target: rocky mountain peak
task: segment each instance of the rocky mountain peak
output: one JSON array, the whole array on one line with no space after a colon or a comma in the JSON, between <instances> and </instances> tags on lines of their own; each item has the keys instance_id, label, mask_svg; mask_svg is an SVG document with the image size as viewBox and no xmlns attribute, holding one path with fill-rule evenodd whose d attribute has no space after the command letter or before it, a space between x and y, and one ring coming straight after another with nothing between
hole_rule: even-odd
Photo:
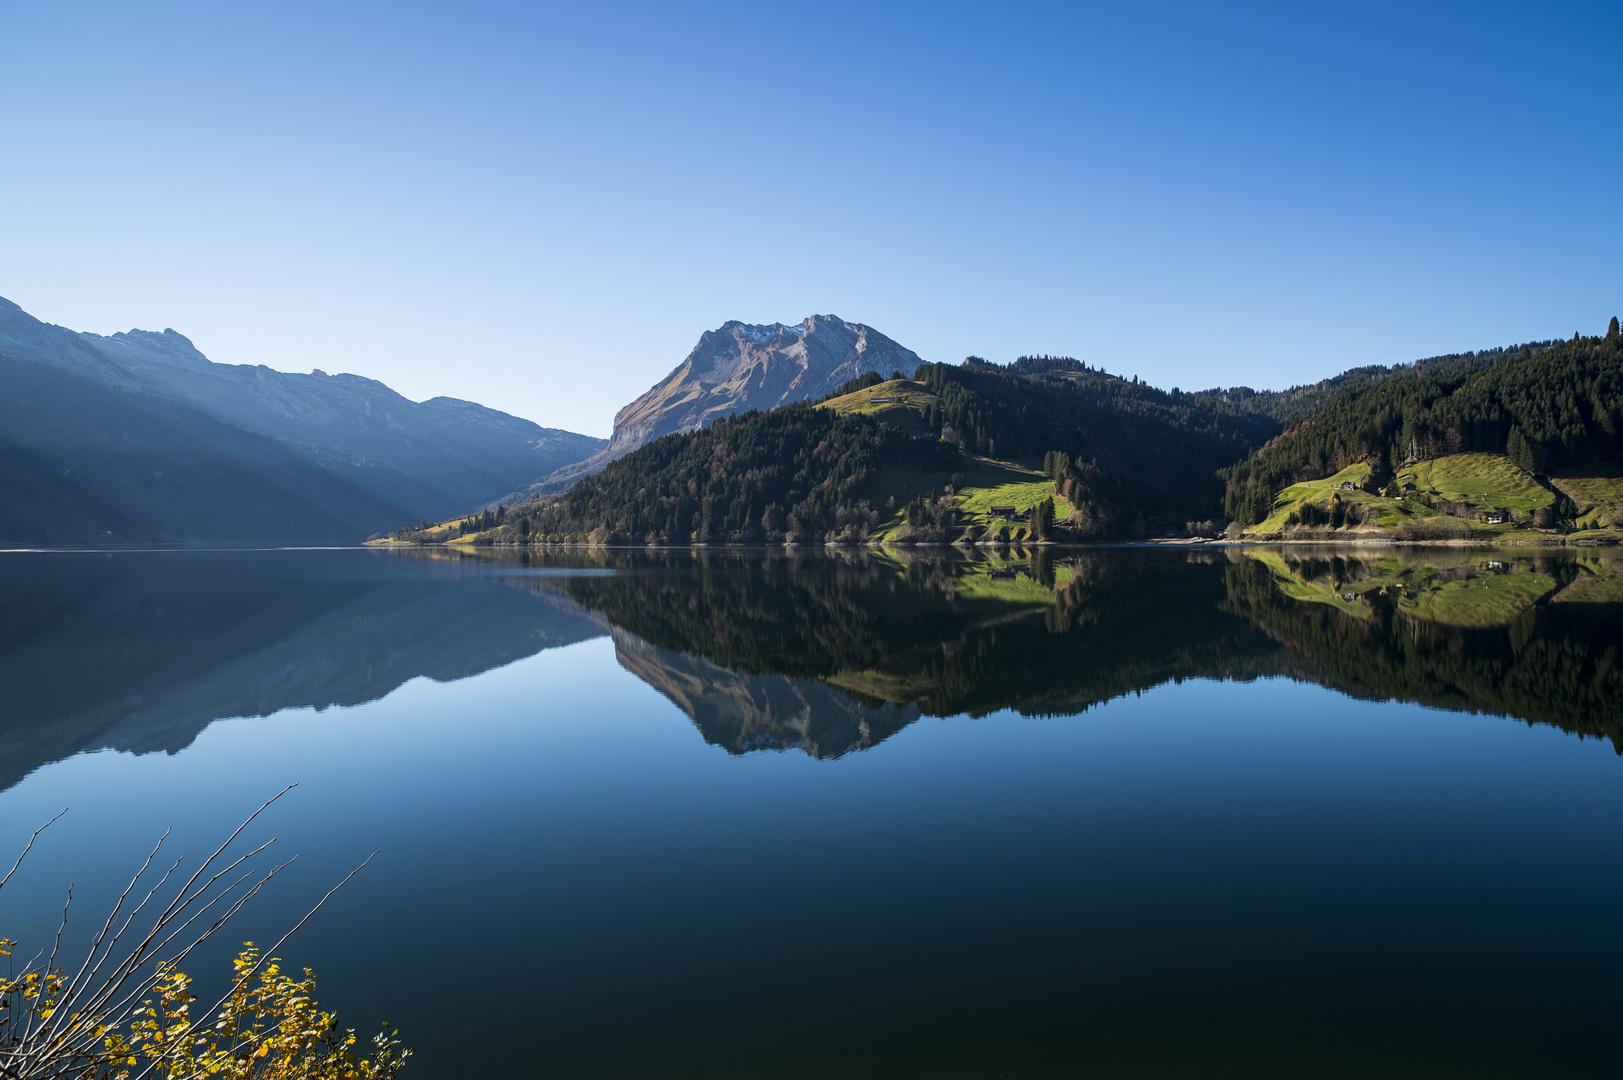
<instances>
[{"instance_id":1,"label":"rocky mountain peak","mask_svg":"<svg viewBox=\"0 0 1623 1080\"><path fill-rule=\"evenodd\" d=\"M609 461L665 434L693 430L718 417L755 408L767 409L821 395L867 371L913 370L920 362L917 355L870 327L831 315L813 315L797 324L750 324L734 320L702 335L689 356L671 374L616 415L614 432L607 451Z\"/></svg>"},{"instance_id":2,"label":"rocky mountain peak","mask_svg":"<svg viewBox=\"0 0 1623 1080\"><path fill-rule=\"evenodd\" d=\"M752 324L733 319L701 335L691 352L668 376L617 413L611 443L597 455L559 470L520 494L531 495L564 489L581 477L601 470L611 461L667 434L694 430L719 417L755 409L764 410L825 395L852 378L872 370L887 375L896 370L911 374L922 361L917 355L871 327L829 314L812 315L796 324Z\"/></svg>"}]
</instances>

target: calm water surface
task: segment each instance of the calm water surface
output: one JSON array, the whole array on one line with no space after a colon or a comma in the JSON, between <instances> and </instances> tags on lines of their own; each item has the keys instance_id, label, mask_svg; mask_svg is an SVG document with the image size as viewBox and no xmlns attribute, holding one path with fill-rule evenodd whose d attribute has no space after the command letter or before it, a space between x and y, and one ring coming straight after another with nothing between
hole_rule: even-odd
<instances>
[{"instance_id":1,"label":"calm water surface","mask_svg":"<svg viewBox=\"0 0 1623 1080\"><path fill-rule=\"evenodd\" d=\"M166 826L179 850L198 855L283 784L301 784L254 829L301 858L234 927L234 940L272 938L371 850L382 854L280 953L321 976L321 998L363 1031L387 1017L417 1050L414 1077L1622 1076L1623 948L1612 931L1623 902L1623 578L1611 557L1208 549L1097 551L1057 557L574 554L516 560L360 551L0 554L0 854L65 805L71 807L0 898L0 933L37 943L53 932L70 881L80 937ZM228 941L192 967L223 966Z\"/></svg>"}]
</instances>

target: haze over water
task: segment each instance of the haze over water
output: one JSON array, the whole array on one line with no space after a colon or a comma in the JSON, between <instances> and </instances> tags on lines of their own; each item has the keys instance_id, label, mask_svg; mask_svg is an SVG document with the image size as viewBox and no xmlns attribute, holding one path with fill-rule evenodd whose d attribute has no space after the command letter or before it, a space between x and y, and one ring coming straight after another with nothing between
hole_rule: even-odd
<instances>
[{"instance_id":1,"label":"haze over water","mask_svg":"<svg viewBox=\"0 0 1623 1080\"><path fill-rule=\"evenodd\" d=\"M68 805L2 898L7 932L33 944L54 931L69 880L82 935L165 827L195 856L288 782L301 784L253 830L301 858L197 969L217 976L234 941L271 939L370 851L382 854L279 953L319 973L322 1000L363 1033L387 1017L417 1050L410 1075L707 1076L1613 1076L1623 1074L1612 1034L1623 956L1606 928L1622 897L1623 585L1612 557L1389 549L1366 553L1206 548L986 556L781 552L533 555L513 560L354 551L7 554L0 562L0 853Z\"/></svg>"}]
</instances>

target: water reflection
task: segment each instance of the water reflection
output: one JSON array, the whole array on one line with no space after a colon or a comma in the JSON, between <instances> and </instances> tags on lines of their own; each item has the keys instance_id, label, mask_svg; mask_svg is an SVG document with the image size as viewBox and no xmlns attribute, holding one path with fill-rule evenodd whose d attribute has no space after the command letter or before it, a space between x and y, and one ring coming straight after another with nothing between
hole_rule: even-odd
<instances>
[{"instance_id":1,"label":"water reflection","mask_svg":"<svg viewBox=\"0 0 1623 1080\"><path fill-rule=\"evenodd\" d=\"M791 749L830 759L878 744L922 715L1075 714L1114 697L1189 678L1240 680L1280 676L1318 683L1350 695L1517 717L1623 745L1623 582L1614 558L1430 549L1351 555L1344 549L1222 549L1171 552L1142 549L1002 556L933 552L603 552L507 557L478 553L301 552L14 556L0 563L0 787L8 787L39 765L89 748L177 751L214 719L375 700L418 675L449 682L552 648L611 633L620 664L683 709L705 740L732 753Z\"/></svg>"},{"instance_id":2,"label":"water reflection","mask_svg":"<svg viewBox=\"0 0 1623 1080\"><path fill-rule=\"evenodd\" d=\"M1227 609L1259 627L1322 672L1319 682L1354 696L1501 715L1547 724L1584 736L1607 737L1623 755L1623 671L1619 667L1619 642L1623 640L1623 584L1616 559L1587 557L1512 558L1497 552L1440 551L1360 559L1310 551L1286 556L1271 550L1249 552L1226 572Z\"/></svg>"},{"instance_id":3,"label":"water reflection","mask_svg":"<svg viewBox=\"0 0 1623 1080\"><path fill-rule=\"evenodd\" d=\"M157 552L114 554L16 554L0 560L0 788L10 787L38 766L89 749L177 752L216 718L264 716L289 708L358 704L383 697L413 677L459 680L550 648L604 634L602 619L578 608L560 590L515 589L486 574L471 574L453 564L417 565L373 558L369 552Z\"/></svg>"}]
</instances>

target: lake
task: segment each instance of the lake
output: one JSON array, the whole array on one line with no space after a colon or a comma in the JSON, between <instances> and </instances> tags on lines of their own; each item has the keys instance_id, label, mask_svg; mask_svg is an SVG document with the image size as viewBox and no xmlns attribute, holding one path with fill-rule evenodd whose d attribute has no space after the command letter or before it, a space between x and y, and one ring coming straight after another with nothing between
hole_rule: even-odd
<instances>
[{"instance_id":1,"label":"lake","mask_svg":"<svg viewBox=\"0 0 1623 1080\"><path fill-rule=\"evenodd\" d=\"M1623 1076L1616 1031L1623 951L1607 929L1623 903L1623 564L1605 554L1209 547L1016 553L620 551L517 555L371 550L0 554L0 855L8 865L34 828L67 806L0 898L0 932L30 944L48 939L74 883L68 941L81 943L157 837L195 858L285 784L300 784L248 831L300 857L190 969L215 986L235 942L272 940L373 849L381 853L277 954L320 976L320 999L366 1035L387 1018L416 1050L412 1077Z\"/></svg>"}]
</instances>

